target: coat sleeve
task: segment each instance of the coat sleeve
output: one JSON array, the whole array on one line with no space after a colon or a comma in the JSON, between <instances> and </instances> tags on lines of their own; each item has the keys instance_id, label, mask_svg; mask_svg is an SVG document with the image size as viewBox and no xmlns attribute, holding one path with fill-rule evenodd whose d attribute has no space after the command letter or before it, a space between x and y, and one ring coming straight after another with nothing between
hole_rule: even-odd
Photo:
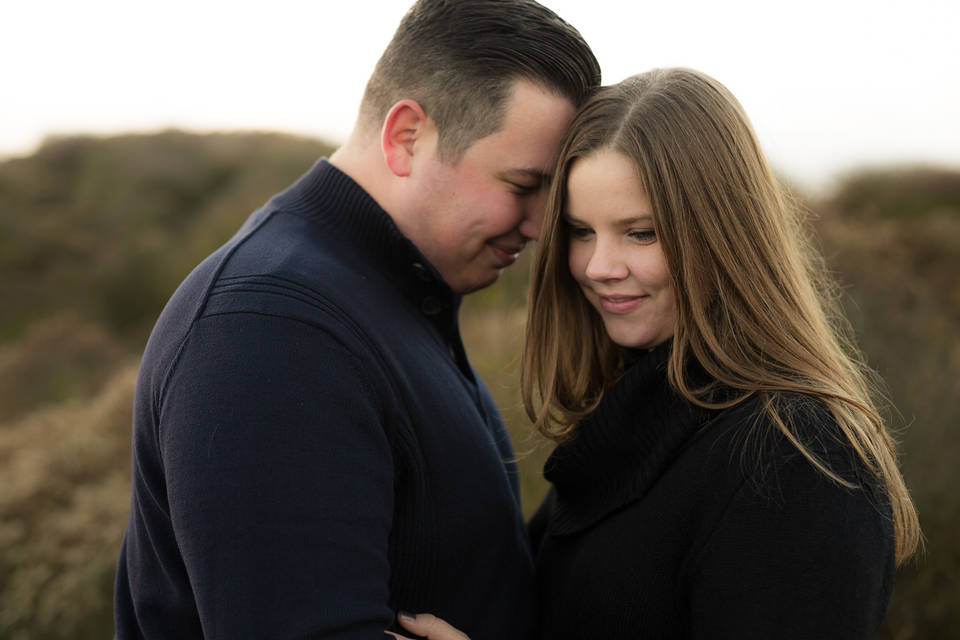
<instances>
[{"instance_id":1,"label":"coat sleeve","mask_svg":"<svg viewBox=\"0 0 960 640\"><path fill-rule=\"evenodd\" d=\"M888 507L882 493L870 483L851 490L834 482L796 453L761 478L747 479L732 498L688 574L693 638L792 638L845 639L874 638L889 601L894 569L893 537Z\"/></svg>"},{"instance_id":2,"label":"coat sleeve","mask_svg":"<svg viewBox=\"0 0 960 640\"><path fill-rule=\"evenodd\" d=\"M246 313L208 317L197 322L160 397L159 443L162 454L172 523L206 638L380 638L393 616L388 606L388 541L393 509L393 459L369 368L364 369L354 352L324 330L295 320Z\"/></svg>"}]
</instances>

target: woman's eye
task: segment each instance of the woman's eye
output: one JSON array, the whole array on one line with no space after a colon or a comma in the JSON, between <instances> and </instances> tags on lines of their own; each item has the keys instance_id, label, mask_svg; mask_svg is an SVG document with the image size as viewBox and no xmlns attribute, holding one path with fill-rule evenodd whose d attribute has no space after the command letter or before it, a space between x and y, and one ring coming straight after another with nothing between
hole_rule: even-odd
<instances>
[{"instance_id":1,"label":"woman's eye","mask_svg":"<svg viewBox=\"0 0 960 640\"><path fill-rule=\"evenodd\" d=\"M654 230L650 229L645 229L643 230L636 230L630 231L628 235L635 240L646 243L652 242L656 240L656 235Z\"/></svg>"},{"instance_id":2,"label":"woman's eye","mask_svg":"<svg viewBox=\"0 0 960 640\"><path fill-rule=\"evenodd\" d=\"M590 228L577 226L568 224L569 233L571 237L579 238L583 238L587 236L593 232Z\"/></svg>"}]
</instances>

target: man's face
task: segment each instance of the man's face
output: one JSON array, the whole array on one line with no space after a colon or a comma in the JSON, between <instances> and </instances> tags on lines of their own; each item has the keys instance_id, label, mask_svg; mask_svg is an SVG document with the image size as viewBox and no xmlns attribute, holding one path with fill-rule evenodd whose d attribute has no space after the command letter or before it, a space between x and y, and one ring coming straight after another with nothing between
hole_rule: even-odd
<instances>
[{"instance_id":1,"label":"man's face","mask_svg":"<svg viewBox=\"0 0 960 640\"><path fill-rule=\"evenodd\" d=\"M528 240L537 238L543 217L548 186L562 138L576 110L569 101L525 80L518 80L508 104L503 126L499 131L475 141L454 165L437 158L435 132L424 141L421 170L416 186L416 227L409 236L437 269L455 293L465 294L490 285L498 278L500 270L512 264Z\"/></svg>"}]
</instances>

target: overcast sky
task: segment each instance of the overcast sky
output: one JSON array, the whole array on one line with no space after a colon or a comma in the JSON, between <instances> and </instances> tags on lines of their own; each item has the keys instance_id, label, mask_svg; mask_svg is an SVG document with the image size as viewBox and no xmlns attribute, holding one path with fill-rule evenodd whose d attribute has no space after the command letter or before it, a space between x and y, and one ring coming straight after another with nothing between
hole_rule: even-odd
<instances>
[{"instance_id":1,"label":"overcast sky","mask_svg":"<svg viewBox=\"0 0 960 640\"><path fill-rule=\"evenodd\" d=\"M34 0L6 3L0 21L0 156L30 153L46 134L148 131L172 126L195 130L267 129L322 136L336 143L348 135L365 81L409 2L401 0L227 2L206 0L156 2L97 0L80 2ZM922 162L960 167L960 6L956 0L916 0L910 3L881 0L809 0L786 3L769 0L671 0L545 0L548 5L582 32L599 58L606 84L655 66L688 66L703 70L727 85L743 103L774 166L805 186L826 186L836 174L861 165Z\"/></svg>"}]
</instances>

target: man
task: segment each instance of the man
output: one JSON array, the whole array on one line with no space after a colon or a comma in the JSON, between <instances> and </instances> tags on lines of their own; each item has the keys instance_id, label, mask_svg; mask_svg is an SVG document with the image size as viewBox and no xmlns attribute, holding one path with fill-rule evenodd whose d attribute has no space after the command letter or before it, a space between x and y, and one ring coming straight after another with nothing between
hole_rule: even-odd
<instances>
[{"instance_id":1,"label":"man","mask_svg":"<svg viewBox=\"0 0 960 640\"><path fill-rule=\"evenodd\" d=\"M368 83L355 129L346 145L252 215L233 239L197 267L174 295L158 321L143 358L135 405L132 509L116 579L116 621L118 638L380 638L399 611L433 611L477 638L531 637L535 617L532 564L520 512L516 472L503 424L485 388L467 361L457 326L458 296L491 284L539 229L546 187L564 130L578 105L599 81L599 65L577 31L531 0L421 0L406 15Z\"/></svg>"}]
</instances>

